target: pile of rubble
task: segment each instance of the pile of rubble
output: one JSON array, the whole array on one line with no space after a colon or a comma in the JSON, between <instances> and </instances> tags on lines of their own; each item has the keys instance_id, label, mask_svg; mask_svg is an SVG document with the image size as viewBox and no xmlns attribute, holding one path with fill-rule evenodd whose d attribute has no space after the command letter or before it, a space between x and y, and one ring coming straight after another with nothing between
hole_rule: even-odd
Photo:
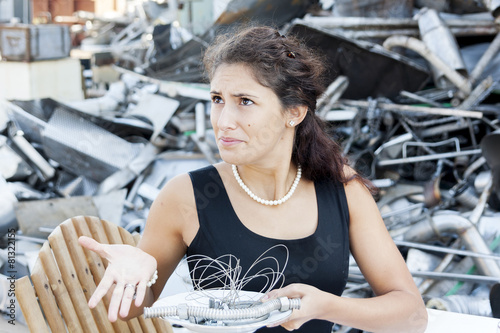
<instances>
[{"instance_id":1,"label":"pile of rubble","mask_svg":"<svg viewBox=\"0 0 500 333\"><path fill-rule=\"evenodd\" d=\"M470 8L462 1L429 3L416 1L415 6L393 1L380 2L381 8L355 8L351 2L336 1L332 8L320 1L311 7L308 1L282 1L231 1L223 14L203 36L189 36L173 23L156 26L150 18L136 19L117 33L108 25L99 25L109 34L117 70L122 76L101 97L66 104L50 99L27 101L11 100L1 105L0 120L0 233L4 236L9 228L20 229L19 239L43 240L56 225L68 217L78 215L95 215L116 222L130 231L141 232L151 203L164 183L175 175L219 160L208 117L210 110L209 87L203 80L199 57L216 32L230 28L243 18L254 15L267 24L271 17L284 34L296 34L326 55L331 75L329 88L318 104L318 114L329 123L332 137L340 142L352 165L380 188L377 201L387 227L404 256L428 306L458 312L499 317L500 245L500 110L498 85L500 72L498 8L491 8L493 1ZM371 291L353 261L346 295L370 295Z\"/></svg>"}]
</instances>

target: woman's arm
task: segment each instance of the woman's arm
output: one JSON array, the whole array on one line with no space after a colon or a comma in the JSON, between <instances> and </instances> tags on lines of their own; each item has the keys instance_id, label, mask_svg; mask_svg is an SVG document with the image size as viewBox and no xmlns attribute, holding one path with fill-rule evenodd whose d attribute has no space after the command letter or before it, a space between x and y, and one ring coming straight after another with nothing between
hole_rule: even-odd
<instances>
[{"instance_id":1,"label":"woman's arm","mask_svg":"<svg viewBox=\"0 0 500 333\"><path fill-rule=\"evenodd\" d=\"M402 256L388 232L375 202L365 186L355 180L348 183L345 188L349 208L350 220L350 244L351 252L365 278L370 285L376 296L368 299L344 299L342 306L346 310L345 325L351 325L355 323L366 330L377 332L421 332L425 330L427 323L427 313L424 303Z\"/></svg>"},{"instance_id":2,"label":"woman's arm","mask_svg":"<svg viewBox=\"0 0 500 333\"><path fill-rule=\"evenodd\" d=\"M137 247L126 245L115 245L101 244L87 237L81 237L79 241L81 245L97 253L102 257L107 259L109 263L103 278L89 301L89 305L92 309L107 293L111 298L108 310L109 321L114 321L119 317L126 320L142 314L144 306L151 306L161 293L167 280L174 270L186 252L186 237L193 237L197 230L197 215L192 188L189 176L185 174L174 178L166 184L151 206L144 232ZM158 272L158 278L155 284L150 287L145 286L156 268ZM136 296L133 302L135 290ZM136 290L131 286L136 286Z\"/></svg>"},{"instance_id":3,"label":"woman's arm","mask_svg":"<svg viewBox=\"0 0 500 333\"><path fill-rule=\"evenodd\" d=\"M293 314L288 322L281 324L288 329L296 329L309 319L321 319L372 332L423 332L427 325L427 312L419 292L408 270L404 260L389 234L381 217L376 204L366 187L357 180L352 180L345 187L350 216L350 225L349 230L351 251L365 278L377 296L367 299L339 297L310 286L300 284L290 285L282 289L270 293L270 297L286 296L292 298L301 297L301 309Z\"/></svg>"}]
</instances>

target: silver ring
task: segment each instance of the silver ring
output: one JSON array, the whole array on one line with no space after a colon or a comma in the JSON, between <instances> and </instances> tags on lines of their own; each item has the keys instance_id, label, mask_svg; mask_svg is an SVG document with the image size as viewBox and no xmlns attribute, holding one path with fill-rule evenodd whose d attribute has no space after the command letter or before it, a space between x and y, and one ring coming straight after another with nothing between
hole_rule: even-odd
<instances>
[{"instance_id":1,"label":"silver ring","mask_svg":"<svg viewBox=\"0 0 500 333\"><path fill-rule=\"evenodd\" d=\"M126 289L126 288L130 287L134 288L134 291L136 289L136 285L132 284L125 284L124 288Z\"/></svg>"}]
</instances>

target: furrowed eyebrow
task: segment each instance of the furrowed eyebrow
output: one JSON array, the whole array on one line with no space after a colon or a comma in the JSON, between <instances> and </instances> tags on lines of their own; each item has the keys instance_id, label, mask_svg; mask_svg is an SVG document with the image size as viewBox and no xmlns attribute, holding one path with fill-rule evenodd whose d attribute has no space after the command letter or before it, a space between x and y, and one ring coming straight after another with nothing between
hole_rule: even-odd
<instances>
[{"instance_id":1,"label":"furrowed eyebrow","mask_svg":"<svg viewBox=\"0 0 500 333\"><path fill-rule=\"evenodd\" d=\"M236 97L244 97L255 98L259 98L256 96L244 93L238 93L231 96ZM210 91L210 94L213 95L223 95L220 92L216 91Z\"/></svg>"},{"instance_id":2,"label":"furrowed eyebrow","mask_svg":"<svg viewBox=\"0 0 500 333\"><path fill-rule=\"evenodd\" d=\"M257 98L257 96L255 96L248 94L242 93L238 93L240 94L235 94L232 96L237 97L246 97Z\"/></svg>"}]
</instances>

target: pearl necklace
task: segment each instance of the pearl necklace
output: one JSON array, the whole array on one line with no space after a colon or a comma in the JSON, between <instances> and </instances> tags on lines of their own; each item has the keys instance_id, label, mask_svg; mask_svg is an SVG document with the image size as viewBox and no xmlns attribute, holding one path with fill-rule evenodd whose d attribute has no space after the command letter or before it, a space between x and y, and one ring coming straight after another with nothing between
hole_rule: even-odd
<instances>
[{"instance_id":1,"label":"pearl necklace","mask_svg":"<svg viewBox=\"0 0 500 333\"><path fill-rule=\"evenodd\" d=\"M282 198L277 200L266 200L261 198L256 195L245 185L240 176L237 169L236 165L232 165L232 170L235 177L237 181L240 186L251 198L260 203L266 205L279 205L287 201L293 194L297 187L301 177L302 170L299 164L297 168L297 173L292 185L290 189L286 195Z\"/></svg>"}]
</instances>

